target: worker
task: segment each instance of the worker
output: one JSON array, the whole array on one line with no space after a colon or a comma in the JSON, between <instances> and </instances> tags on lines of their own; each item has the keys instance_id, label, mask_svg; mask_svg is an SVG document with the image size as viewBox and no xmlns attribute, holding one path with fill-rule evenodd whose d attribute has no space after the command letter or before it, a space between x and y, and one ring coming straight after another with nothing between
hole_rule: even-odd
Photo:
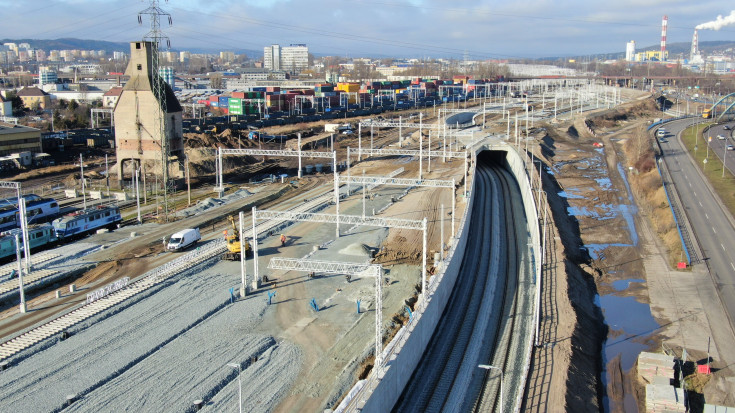
<instances>
[{"instance_id":1,"label":"worker","mask_svg":"<svg viewBox=\"0 0 735 413\"><path fill-rule=\"evenodd\" d=\"M280 240L282 247L285 246L286 240L286 239L285 235L281 234L280 236Z\"/></svg>"}]
</instances>

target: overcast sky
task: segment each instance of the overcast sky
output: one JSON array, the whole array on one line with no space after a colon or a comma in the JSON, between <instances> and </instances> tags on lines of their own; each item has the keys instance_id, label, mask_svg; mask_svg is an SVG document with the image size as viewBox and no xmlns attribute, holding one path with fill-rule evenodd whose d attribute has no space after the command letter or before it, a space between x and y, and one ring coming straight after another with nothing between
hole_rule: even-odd
<instances>
[{"instance_id":1,"label":"overcast sky","mask_svg":"<svg viewBox=\"0 0 735 413\"><path fill-rule=\"evenodd\" d=\"M625 51L625 42L633 40L641 47L659 44L662 15L669 15L668 42L691 42L694 26L729 15L735 4L720 0L609 0L602 2L591 0L505 0L216 0L160 0L160 7L172 16L173 26L163 19L162 26L174 49L202 48L216 50L252 49L259 50L270 44L306 43L313 53L355 57L360 56L462 57L466 53L473 59L579 55ZM137 14L149 6L148 0L0 0L4 18L0 30L0 38L52 39L66 37L122 42L138 40L146 34L150 25L149 16L143 16L143 26L138 25ZM729 25L718 31L700 31L700 41L717 40L735 41L735 25Z\"/></svg>"}]
</instances>

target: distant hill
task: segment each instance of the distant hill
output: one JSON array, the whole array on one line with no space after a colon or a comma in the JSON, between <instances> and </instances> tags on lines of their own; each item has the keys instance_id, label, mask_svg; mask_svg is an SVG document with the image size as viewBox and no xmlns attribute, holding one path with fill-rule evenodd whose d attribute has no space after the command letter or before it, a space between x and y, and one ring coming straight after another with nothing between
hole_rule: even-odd
<instances>
[{"instance_id":1,"label":"distant hill","mask_svg":"<svg viewBox=\"0 0 735 413\"><path fill-rule=\"evenodd\" d=\"M119 51L129 54L130 50L129 42L112 42L71 38L61 38L52 40L30 39L4 39L0 40L0 44L10 42L18 44L21 43L29 43L33 49L41 49L47 52L51 50L71 50L75 49L84 50L103 50L110 54L115 51ZM237 54L245 54L250 58L256 58L263 55L263 50L258 51L245 49L234 50L225 48L219 50L211 49L187 48L172 48L171 51L187 50L193 53L215 54L223 50L231 50ZM137 39L131 39L132 42Z\"/></svg>"},{"instance_id":2,"label":"distant hill","mask_svg":"<svg viewBox=\"0 0 735 413\"><path fill-rule=\"evenodd\" d=\"M17 44L22 43L27 43L31 45L31 48L37 49L41 49L47 52L51 50L70 50L74 49L85 50L104 50L110 54L115 51L120 51L128 53L130 47L128 43L121 43L93 40L88 40L72 38L61 38L52 40L30 39L6 39L0 40L0 43L12 42Z\"/></svg>"},{"instance_id":3,"label":"distant hill","mask_svg":"<svg viewBox=\"0 0 735 413\"><path fill-rule=\"evenodd\" d=\"M614 53L605 53L581 56L560 56L540 59L545 60L576 59L577 61L596 60L616 60L625 58L625 51ZM704 55L725 51L729 49L735 49L735 42L731 41L703 41L699 43L700 50ZM688 59L691 48L691 42L667 43L667 49L669 53L669 60L673 60L682 54L685 59ZM652 50L660 50L660 45L654 45L641 48L636 48L636 52ZM625 45L621 46L624 50Z\"/></svg>"}]
</instances>

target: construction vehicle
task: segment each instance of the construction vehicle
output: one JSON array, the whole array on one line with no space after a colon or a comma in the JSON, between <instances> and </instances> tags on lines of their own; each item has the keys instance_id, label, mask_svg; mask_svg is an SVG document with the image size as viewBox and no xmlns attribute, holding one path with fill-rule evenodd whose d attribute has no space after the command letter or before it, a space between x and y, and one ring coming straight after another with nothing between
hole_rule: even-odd
<instances>
[{"instance_id":1,"label":"construction vehicle","mask_svg":"<svg viewBox=\"0 0 735 413\"><path fill-rule=\"evenodd\" d=\"M232 232L225 231L225 238L228 251L223 254L222 258L223 260L238 261L241 259L241 235L234 215L230 215L228 218L232 227ZM245 247L246 258L252 256L252 251L251 246L247 240L244 241Z\"/></svg>"},{"instance_id":2,"label":"construction vehicle","mask_svg":"<svg viewBox=\"0 0 735 413\"><path fill-rule=\"evenodd\" d=\"M712 117L712 109L710 108L708 109L704 109L702 113L702 117L706 119L708 119Z\"/></svg>"}]
</instances>

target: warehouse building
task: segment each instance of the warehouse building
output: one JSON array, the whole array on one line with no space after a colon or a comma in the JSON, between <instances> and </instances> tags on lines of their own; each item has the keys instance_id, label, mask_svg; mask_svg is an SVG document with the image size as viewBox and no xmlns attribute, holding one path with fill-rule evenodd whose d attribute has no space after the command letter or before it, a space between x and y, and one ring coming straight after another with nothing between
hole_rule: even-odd
<instances>
[{"instance_id":1,"label":"warehouse building","mask_svg":"<svg viewBox=\"0 0 735 413\"><path fill-rule=\"evenodd\" d=\"M0 156L4 156L24 152L38 153L42 152L41 139L41 130L25 126L4 123L0 123Z\"/></svg>"}]
</instances>

